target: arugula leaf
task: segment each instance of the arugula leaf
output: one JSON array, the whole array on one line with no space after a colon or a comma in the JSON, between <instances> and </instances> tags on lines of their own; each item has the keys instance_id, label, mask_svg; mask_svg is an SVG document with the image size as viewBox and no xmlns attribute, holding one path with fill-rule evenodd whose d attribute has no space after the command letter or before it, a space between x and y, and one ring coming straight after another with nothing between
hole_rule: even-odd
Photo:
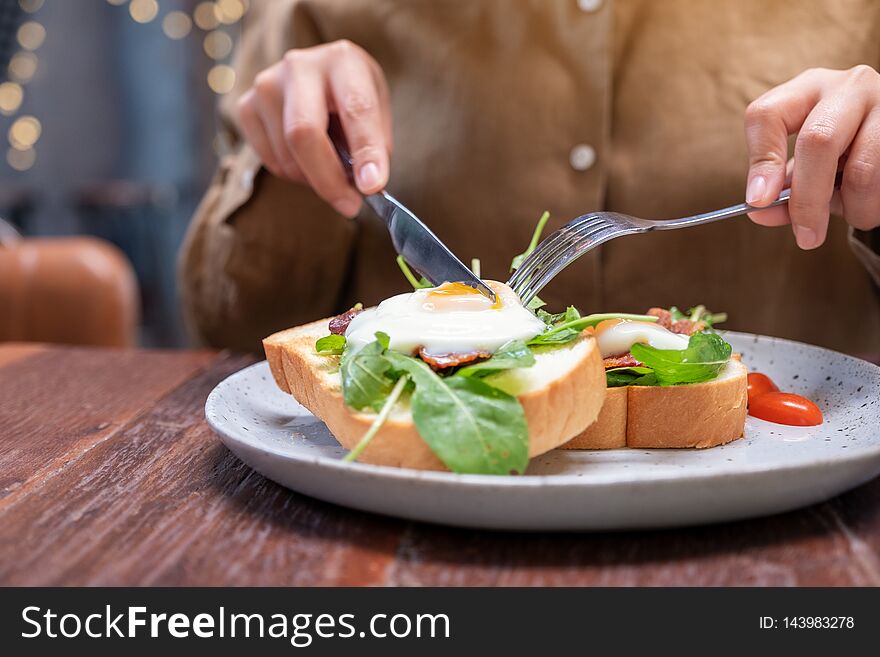
<instances>
[{"instance_id":1,"label":"arugula leaf","mask_svg":"<svg viewBox=\"0 0 880 657\"><path fill-rule=\"evenodd\" d=\"M355 410L369 409L377 412L381 410L388 395L393 387L394 381L385 375L391 367L385 355L389 342L389 336L380 332L376 332L376 341L366 345L358 351L348 348L343 352L340 365L344 403Z\"/></svg>"},{"instance_id":2,"label":"arugula leaf","mask_svg":"<svg viewBox=\"0 0 880 657\"><path fill-rule=\"evenodd\" d=\"M531 367L535 362L534 354L524 342L516 340L511 340L500 347L488 360L461 368L455 375L466 377L482 377L490 375L502 370Z\"/></svg>"},{"instance_id":3,"label":"arugula leaf","mask_svg":"<svg viewBox=\"0 0 880 657\"><path fill-rule=\"evenodd\" d=\"M414 289L421 289L434 287L434 285L424 277L417 279L402 255L398 255L396 261L404 276Z\"/></svg>"},{"instance_id":4,"label":"arugula leaf","mask_svg":"<svg viewBox=\"0 0 880 657\"><path fill-rule=\"evenodd\" d=\"M620 367L606 370L606 384L608 388L635 385L656 385L656 382L650 383L653 376L653 372L650 368L644 367Z\"/></svg>"},{"instance_id":5,"label":"arugula leaf","mask_svg":"<svg viewBox=\"0 0 880 657\"><path fill-rule=\"evenodd\" d=\"M528 461L528 429L523 408L515 397L489 385L478 378L454 376L442 379L422 361L388 350L386 357L393 369L409 374L415 383L411 404L414 422L421 437L450 470L459 473L504 474L524 471Z\"/></svg>"},{"instance_id":6,"label":"arugula leaf","mask_svg":"<svg viewBox=\"0 0 880 657\"><path fill-rule=\"evenodd\" d=\"M690 337L688 347L683 350L662 350L643 344L634 344L631 351L633 357L654 371L658 384L662 386L703 382L715 378L728 361L733 348L716 333L699 332Z\"/></svg>"},{"instance_id":7,"label":"arugula leaf","mask_svg":"<svg viewBox=\"0 0 880 657\"><path fill-rule=\"evenodd\" d=\"M356 460L372 440L386 421L392 409L399 399L404 390L409 383L409 376L403 375L396 383L383 404L383 406L367 431L357 444L343 459L343 461L352 462Z\"/></svg>"},{"instance_id":8,"label":"arugula leaf","mask_svg":"<svg viewBox=\"0 0 880 657\"><path fill-rule=\"evenodd\" d=\"M610 319L625 319L648 322L655 322L659 319L655 316L620 313L602 313L568 319L564 317L562 321L550 327L543 333L530 340L527 345L534 345L563 344L575 340L585 328L596 325L603 321ZM572 307L568 308L566 315L571 311L578 312Z\"/></svg>"},{"instance_id":9,"label":"arugula leaf","mask_svg":"<svg viewBox=\"0 0 880 657\"><path fill-rule=\"evenodd\" d=\"M673 322L688 318L688 315L679 310L676 306L673 306L668 309L671 315L671 319Z\"/></svg>"},{"instance_id":10,"label":"arugula leaf","mask_svg":"<svg viewBox=\"0 0 880 657\"><path fill-rule=\"evenodd\" d=\"M315 344L316 352L323 355L337 355L342 354L346 344L346 340L345 335L331 334L318 339Z\"/></svg>"},{"instance_id":11,"label":"arugula leaf","mask_svg":"<svg viewBox=\"0 0 880 657\"><path fill-rule=\"evenodd\" d=\"M546 210L539 220L527 249L522 253L513 258L510 267L510 271L512 272L521 266L525 259L534 251L538 244L542 233L545 226L550 217L550 213Z\"/></svg>"}]
</instances>

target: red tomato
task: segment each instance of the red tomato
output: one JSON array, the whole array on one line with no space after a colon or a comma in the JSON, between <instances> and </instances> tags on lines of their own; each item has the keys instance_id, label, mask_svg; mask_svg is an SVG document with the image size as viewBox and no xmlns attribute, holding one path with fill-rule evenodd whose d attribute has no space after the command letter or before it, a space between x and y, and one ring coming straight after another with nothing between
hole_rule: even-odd
<instances>
[{"instance_id":1,"label":"red tomato","mask_svg":"<svg viewBox=\"0 0 880 657\"><path fill-rule=\"evenodd\" d=\"M777 392L780 390L776 385L767 375L756 372L750 372L748 375L748 386L747 390L749 407L753 400L760 396L769 392Z\"/></svg>"},{"instance_id":2,"label":"red tomato","mask_svg":"<svg viewBox=\"0 0 880 657\"><path fill-rule=\"evenodd\" d=\"M822 424L823 418L821 411L813 402L797 394L774 391L749 400L748 414L764 420L781 424L797 426L813 426Z\"/></svg>"}]
</instances>

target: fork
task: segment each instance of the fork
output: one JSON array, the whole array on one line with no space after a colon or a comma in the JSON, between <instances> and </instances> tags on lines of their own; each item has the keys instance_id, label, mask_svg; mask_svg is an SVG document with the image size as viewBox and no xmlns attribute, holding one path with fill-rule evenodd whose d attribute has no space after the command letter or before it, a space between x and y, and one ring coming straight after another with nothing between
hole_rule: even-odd
<instances>
[{"instance_id":1,"label":"fork","mask_svg":"<svg viewBox=\"0 0 880 657\"><path fill-rule=\"evenodd\" d=\"M744 203L706 213L670 220L649 220L612 212L593 212L577 217L547 237L525 260L509 279L508 284L526 305L564 268L589 251L604 243L621 236L663 230L669 230L695 226L742 215L754 210L759 210L787 203L790 197L790 189L785 189L774 202L759 209Z\"/></svg>"}]
</instances>

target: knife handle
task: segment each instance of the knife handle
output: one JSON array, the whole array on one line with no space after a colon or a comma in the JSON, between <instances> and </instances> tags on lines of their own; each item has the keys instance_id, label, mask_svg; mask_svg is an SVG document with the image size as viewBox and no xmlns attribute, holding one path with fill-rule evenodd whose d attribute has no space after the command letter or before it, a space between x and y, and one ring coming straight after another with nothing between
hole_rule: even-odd
<instances>
[{"instance_id":1,"label":"knife handle","mask_svg":"<svg viewBox=\"0 0 880 657\"><path fill-rule=\"evenodd\" d=\"M350 183L354 184L353 159L349 151L343 128L337 114L329 114L328 135L340 159L347 177Z\"/></svg>"}]
</instances>

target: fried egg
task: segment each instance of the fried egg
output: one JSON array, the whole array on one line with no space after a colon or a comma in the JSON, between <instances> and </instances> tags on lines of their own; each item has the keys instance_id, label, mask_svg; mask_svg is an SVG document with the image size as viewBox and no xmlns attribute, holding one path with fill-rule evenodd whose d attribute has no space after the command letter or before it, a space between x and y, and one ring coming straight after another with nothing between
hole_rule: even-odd
<instances>
[{"instance_id":1,"label":"fried egg","mask_svg":"<svg viewBox=\"0 0 880 657\"><path fill-rule=\"evenodd\" d=\"M446 354L476 352L494 353L499 347L511 340L529 340L543 331L546 325L523 305L515 293L505 284L493 281L485 281L497 296L494 302L473 288L462 283L444 283L438 287L421 289L392 297L383 301L375 308L366 310L354 317L344 334L351 348L358 349L375 340L375 332L383 332L390 336L390 349L410 355L422 347L428 354Z\"/></svg>"},{"instance_id":2,"label":"fried egg","mask_svg":"<svg viewBox=\"0 0 880 657\"><path fill-rule=\"evenodd\" d=\"M638 343L647 344L659 349L680 350L687 348L689 341L689 336L677 334L655 323L617 319L602 321L596 328L595 335L600 352L603 358L620 355L629 352L634 344Z\"/></svg>"}]
</instances>

